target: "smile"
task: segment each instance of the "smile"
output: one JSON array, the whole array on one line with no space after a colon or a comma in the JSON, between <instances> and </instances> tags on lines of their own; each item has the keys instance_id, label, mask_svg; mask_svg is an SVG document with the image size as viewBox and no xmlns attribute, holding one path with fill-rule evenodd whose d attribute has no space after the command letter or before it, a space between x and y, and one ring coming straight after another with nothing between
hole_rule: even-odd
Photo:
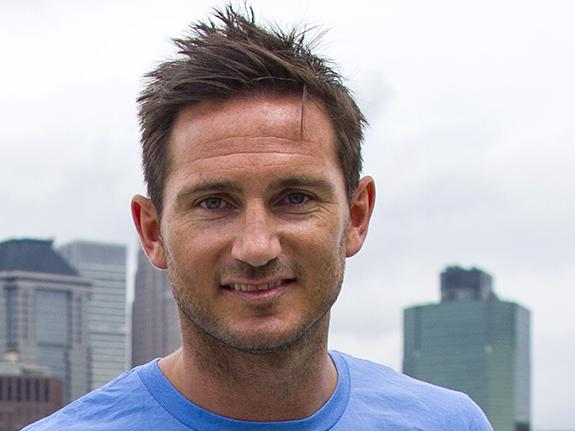
<instances>
[{"instance_id":1,"label":"smile","mask_svg":"<svg viewBox=\"0 0 575 431\"><path fill-rule=\"evenodd\" d=\"M277 287L286 281L281 279L271 283L253 284L245 284L235 283L224 286L235 291L249 292L250 291L262 291L272 289Z\"/></svg>"}]
</instances>

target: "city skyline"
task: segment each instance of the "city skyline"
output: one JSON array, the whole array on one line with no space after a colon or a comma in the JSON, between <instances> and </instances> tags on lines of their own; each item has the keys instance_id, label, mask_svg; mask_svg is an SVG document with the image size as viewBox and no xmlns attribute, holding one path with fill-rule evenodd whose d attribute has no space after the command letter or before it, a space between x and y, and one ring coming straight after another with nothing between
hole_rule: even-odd
<instances>
[{"instance_id":1,"label":"city skyline","mask_svg":"<svg viewBox=\"0 0 575 431\"><path fill-rule=\"evenodd\" d=\"M401 369L401 310L408 304L437 301L437 270L451 264L487 267L497 278L500 298L513 298L533 311L533 423L535 429L575 428L568 388L575 384L569 365L575 361L575 323L570 310L575 282L574 218L575 129L572 102L575 98L575 60L569 55L575 32L571 22L575 5L568 1L486 2L473 4L442 0L438 2L356 2L353 8L335 7L327 2L252 2L258 15L279 23L305 22L329 29L322 50L336 61L357 96L371 125L366 134L364 173L374 175L379 192L374 217L364 250L348 262L343 292L333 311L330 346ZM0 239L27 236L57 239L57 245L79 238L128 244L133 271L138 245L128 209L133 193L145 193L140 168L135 100L143 75L157 61L174 53L168 38L182 34L190 20L206 14L215 2L168 1L159 8L153 2L49 2L27 1L0 5L0 46L12 65L0 71L0 79L7 84L2 96L0 194L5 209L0 216Z\"/></svg>"}]
</instances>

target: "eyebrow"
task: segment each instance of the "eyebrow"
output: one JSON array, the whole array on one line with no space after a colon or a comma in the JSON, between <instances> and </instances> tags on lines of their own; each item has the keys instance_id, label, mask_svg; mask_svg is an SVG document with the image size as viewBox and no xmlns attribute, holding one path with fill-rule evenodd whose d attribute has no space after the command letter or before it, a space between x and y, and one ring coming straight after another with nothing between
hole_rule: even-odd
<instances>
[{"instance_id":1,"label":"eyebrow","mask_svg":"<svg viewBox=\"0 0 575 431\"><path fill-rule=\"evenodd\" d=\"M238 192L242 190L238 185L233 182L229 181L205 181L197 184L191 187L185 189L179 192L176 197L176 202L181 203L186 201L190 197L200 193L209 192Z\"/></svg>"},{"instance_id":2,"label":"eyebrow","mask_svg":"<svg viewBox=\"0 0 575 431\"><path fill-rule=\"evenodd\" d=\"M278 181L273 183L272 188L286 188L309 187L317 190L323 193L327 194L331 194L335 193L334 187L332 183L323 179L306 176L296 176L292 177L283 178Z\"/></svg>"}]
</instances>

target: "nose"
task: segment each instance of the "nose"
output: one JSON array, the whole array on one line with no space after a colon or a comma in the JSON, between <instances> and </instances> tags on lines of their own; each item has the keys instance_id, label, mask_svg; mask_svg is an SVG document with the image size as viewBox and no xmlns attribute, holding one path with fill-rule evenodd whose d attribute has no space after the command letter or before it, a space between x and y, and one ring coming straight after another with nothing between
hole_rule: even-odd
<instances>
[{"instance_id":1,"label":"nose","mask_svg":"<svg viewBox=\"0 0 575 431\"><path fill-rule=\"evenodd\" d=\"M263 266L279 256L281 252L281 247L274 221L263 203L258 203L247 207L242 219L243 223L238 227L238 231L235 237L231 253L233 258L255 267Z\"/></svg>"}]
</instances>

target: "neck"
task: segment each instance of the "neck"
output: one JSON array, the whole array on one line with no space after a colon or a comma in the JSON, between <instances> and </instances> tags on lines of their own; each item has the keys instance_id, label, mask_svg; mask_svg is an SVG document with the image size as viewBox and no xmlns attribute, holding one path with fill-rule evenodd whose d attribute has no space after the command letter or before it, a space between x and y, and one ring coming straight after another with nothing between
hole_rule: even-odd
<instances>
[{"instance_id":1,"label":"neck","mask_svg":"<svg viewBox=\"0 0 575 431\"><path fill-rule=\"evenodd\" d=\"M207 410L231 418L255 421L272 421L300 419L312 415L328 400L337 383L337 372L327 353L327 338L329 319L329 312L296 344L279 352L260 354L242 352L225 345L193 326L182 325L183 347L160 361L160 368L173 385L188 399Z\"/></svg>"}]
</instances>

